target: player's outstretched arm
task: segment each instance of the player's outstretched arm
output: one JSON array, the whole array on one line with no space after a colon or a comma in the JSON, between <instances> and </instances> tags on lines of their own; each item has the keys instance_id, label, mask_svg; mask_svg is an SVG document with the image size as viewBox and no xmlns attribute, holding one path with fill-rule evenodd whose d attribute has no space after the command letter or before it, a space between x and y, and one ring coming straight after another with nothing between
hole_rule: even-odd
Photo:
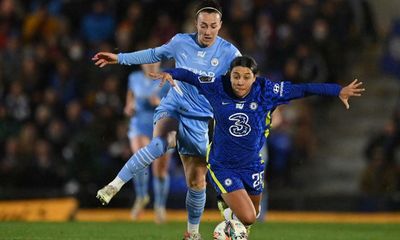
<instances>
[{"instance_id":1,"label":"player's outstretched arm","mask_svg":"<svg viewBox=\"0 0 400 240\"><path fill-rule=\"evenodd\" d=\"M92 59L95 63L95 65L100 67L101 68L109 64L117 64L118 62L118 58L117 54L106 52L98 52L100 53L96 53Z\"/></svg>"},{"instance_id":2,"label":"player's outstretched arm","mask_svg":"<svg viewBox=\"0 0 400 240\"><path fill-rule=\"evenodd\" d=\"M365 91L365 88L362 88L362 84L364 83L358 81L358 79L356 79L348 85L342 88L339 94L339 97L344 104L346 108L346 109L350 109L349 102L348 103L350 97L357 97L361 96L361 93Z\"/></svg>"},{"instance_id":3,"label":"player's outstretched arm","mask_svg":"<svg viewBox=\"0 0 400 240\"><path fill-rule=\"evenodd\" d=\"M174 79L172 78L171 74L164 72L154 73L150 72L152 73L149 73L149 77L153 79L159 79L161 80L160 85L160 87L164 85L166 81L168 81L170 85L174 87L175 85Z\"/></svg>"}]
</instances>

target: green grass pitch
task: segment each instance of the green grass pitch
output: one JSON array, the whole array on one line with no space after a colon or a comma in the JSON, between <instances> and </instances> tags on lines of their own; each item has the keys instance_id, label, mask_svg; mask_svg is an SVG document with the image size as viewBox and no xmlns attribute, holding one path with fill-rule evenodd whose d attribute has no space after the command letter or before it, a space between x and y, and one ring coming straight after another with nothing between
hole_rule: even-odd
<instances>
[{"instance_id":1,"label":"green grass pitch","mask_svg":"<svg viewBox=\"0 0 400 240\"><path fill-rule=\"evenodd\" d=\"M140 222L141 223L127 222L76 222L48 223L36 222L32 223L24 222L0 222L0 240L109 240L175 240L182 239L183 232L186 227L186 223L180 222L174 222L162 225L156 225L152 223ZM349 224L323 223L258 223L253 226L249 240L400 240L400 224ZM203 222L201 226L201 232L204 240L212 240L212 232L217 223L215 222Z\"/></svg>"}]
</instances>

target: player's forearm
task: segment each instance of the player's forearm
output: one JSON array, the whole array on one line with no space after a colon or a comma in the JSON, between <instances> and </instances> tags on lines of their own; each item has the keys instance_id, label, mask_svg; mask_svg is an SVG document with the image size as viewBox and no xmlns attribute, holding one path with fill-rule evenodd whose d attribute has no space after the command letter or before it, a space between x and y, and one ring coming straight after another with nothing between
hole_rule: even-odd
<instances>
[{"instance_id":1,"label":"player's forearm","mask_svg":"<svg viewBox=\"0 0 400 240\"><path fill-rule=\"evenodd\" d=\"M294 99L295 98L299 98L308 96L312 95L329 96L339 96L341 90L341 86L337 84L331 83L309 83L305 84L295 84L291 85L290 92L290 98Z\"/></svg>"},{"instance_id":2,"label":"player's forearm","mask_svg":"<svg viewBox=\"0 0 400 240\"><path fill-rule=\"evenodd\" d=\"M197 83L196 79L197 79L195 74L188 70L181 68L174 68L176 69L171 69L164 71L171 75L173 79L184 82L186 82L193 85L198 85L195 83Z\"/></svg>"},{"instance_id":3,"label":"player's forearm","mask_svg":"<svg viewBox=\"0 0 400 240\"><path fill-rule=\"evenodd\" d=\"M146 64L158 62L162 59L156 55L154 49L145 49L147 50L143 50L129 53L119 53L118 56L118 64L125 65L142 64Z\"/></svg>"}]
</instances>

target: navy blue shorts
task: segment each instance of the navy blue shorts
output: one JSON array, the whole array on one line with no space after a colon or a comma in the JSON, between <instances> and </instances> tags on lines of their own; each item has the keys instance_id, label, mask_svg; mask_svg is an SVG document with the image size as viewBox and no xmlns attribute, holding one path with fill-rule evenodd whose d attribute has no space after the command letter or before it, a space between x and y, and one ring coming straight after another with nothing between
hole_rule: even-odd
<instances>
[{"instance_id":1,"label":"navy blue shorts","mask_svg":"<svg viewBox=\"0 0 400 240\"><path fill-rule=\"evenodd\" d=\"M208 173L209 182L213 185L218 194L232 192L241 189L245 189L249 195L258 195L262 193L264 186L264 164L261 164L258 169L230 169L219 167L214 167L209 164L208 167L209 170Z\"/></svg>"}]
</instances>

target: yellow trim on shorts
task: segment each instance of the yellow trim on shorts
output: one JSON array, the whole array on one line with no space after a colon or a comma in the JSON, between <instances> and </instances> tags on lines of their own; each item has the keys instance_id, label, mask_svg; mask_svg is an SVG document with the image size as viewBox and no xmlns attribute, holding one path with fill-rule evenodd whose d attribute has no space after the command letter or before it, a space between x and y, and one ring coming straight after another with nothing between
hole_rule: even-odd
<instances>
[{"instance_id":1,"label":"yellow trim on shorts","mask_svg":"<svg viewBox=\"0 0 400 240\"><path fill-rule=\"evenodd\" d=\"M261 152L260 151L259 156L261 160L260 163L263 164L265 163L265 161L262 156Z\"/></svg>"},{"instance_id":2,"label":"yellow trim on shorts","mask_svg":"<svg viewBox=\"0 0 400 240\"><path fill-rule=\"evenodd\" d=\"M211 169L210 164L208 164L207 167L209 169L211 176L213 180L217 185L219 189L221 192L222 193L227 193L226 189L223 186L219 181L212 170Z\"/></svg>"},{"instance_id":3,"label":"yellow trim on shorts","mask_svg":"<svg viewBox=\"0 0 400 240\"><path fill-rule=\"evenodd\" d=\"M211 141L207 146L206 153L206 161L208 164L209 160L209 154L211 149L212 143Z\"/></svg>"},{"instance_id":4,"label":"yellow trim on shorts","mask_svg":"<svg viewBox=\"0 0 400 240\"><path fill-rule=\"evenodd\" d=\"M209 155L211 148L212 143L211 141L209 145L208 143L206 157L207 167L209 171L214 182L215 182L222 193L227 193L227 192L223 186L216 177L214 173L211 169L211 167L209 163Z\"/></svg>"}]
</instances>

